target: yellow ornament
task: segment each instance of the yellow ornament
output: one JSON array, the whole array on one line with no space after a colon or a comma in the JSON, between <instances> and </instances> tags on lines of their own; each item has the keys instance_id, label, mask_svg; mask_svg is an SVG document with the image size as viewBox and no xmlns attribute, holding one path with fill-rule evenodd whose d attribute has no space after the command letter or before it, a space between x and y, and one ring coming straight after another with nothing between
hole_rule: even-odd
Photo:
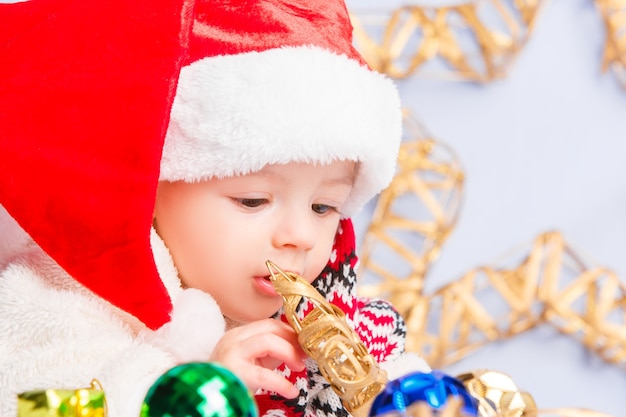
<instances>
[{"instance_id":1,"label":"yellow ornament","mask_svg":"<svg viewBox=\"0 0 626 417\"><path fill-rule=\"evenodd\" d=\"M106 417L107 415L105 394L97 380L93 380L90 387L76 390L62 389L51 389L25 392L18 395L18 410L17 417Z\"/></svg>"}]
</instances>

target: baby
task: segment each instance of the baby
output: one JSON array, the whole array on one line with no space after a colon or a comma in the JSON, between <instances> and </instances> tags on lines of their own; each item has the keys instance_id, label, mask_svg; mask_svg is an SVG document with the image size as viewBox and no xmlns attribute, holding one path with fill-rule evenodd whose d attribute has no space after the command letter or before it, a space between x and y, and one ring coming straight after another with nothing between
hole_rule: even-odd
<instances>
[{"instance_id":1,"label":"baby","mask_svg":"<svg viewBox=\"0 0 626 417\"><path fill-rule=\"evenodd\" d=\"M183 64L173 83L152 75L149 80L172 84L171 110L163 142L139 129L128 129L134 136L117 136L107 129L89 132L92 140L103 139L114 151L114 164L103 165L81 137L69 138L77 143L70 151L90 155L79 162L97 180L118 181L118 188L83 187L77 195L31 195L44 207L54 208L45 219L38 212L21 211L10 193L0 193L0 202L9 210L0 226L8 231L0 264L0 416L15 416L15 395L23 391L52 388L83 388L96 378L106 394L110 417L136 417L147 390L167 368L189 361L216 361L231 369L255 395L262 415L346 416L350 414L322 376L315 362L307 358L281 313L282 300L269 281L266 259L305 278L330 302L340 308L376 360L391 373L429 369L418 356L403 353L405 329L402 319L387 302L356 297L356 258L351 216L392 180L401 133L400 101L393 83L368 68L351 45L351 26L344 3L337 0L301 1L239 1L180 3L177 16L158 8L149 19L125 19L127 30L144 39L157 36L165 49L173 39L159 32L183 21L181 32L175 40L183 46L177 62ZM55 186L70 187L89 178L71 177L72 165L53 156L44 176ZM83 115L79 104L63 113L78 124L99 121L100 114ZM120 40L119 54L127 53L130 62L143 52L131 38ZM161 161L156 167L141 152L155 152L155 146ZM143 267L141 255L149 251L155 263ZM89 207L91 211L80 216L67 216L63 206L73 213ZM313 306L303 302L297 313L303 317ZM74 234L78 220L85 223L84 235ZM145 66L148 74L167 69ZM40 139L47 144L53 140L53 134ZM75 71L84 71L78 56ZM65 24L64 30L85 26ZM146 95L147 104L156 98ZM50 218L57 211L65 215Z\"/></svg>"}]
</instances>

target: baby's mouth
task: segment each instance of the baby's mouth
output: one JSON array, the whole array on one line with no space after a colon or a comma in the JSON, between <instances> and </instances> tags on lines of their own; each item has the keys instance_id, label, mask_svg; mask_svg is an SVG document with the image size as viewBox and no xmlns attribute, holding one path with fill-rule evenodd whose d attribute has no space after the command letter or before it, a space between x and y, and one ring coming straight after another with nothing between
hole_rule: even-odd
<instances>
[{"instance_id":1,"label":"baby's mouth","mask_svg":"<svg viewBox=\"0 0 626 417\"><path fill-rule=\"evenodd\" d=\"M298 279L303 279L299 274L292 272L283 270L271 261L266 261L266 266L270 273L268 279L276 286L277 283L284 281L290 282L294 282Z\"/></svg>"}]
</instances>

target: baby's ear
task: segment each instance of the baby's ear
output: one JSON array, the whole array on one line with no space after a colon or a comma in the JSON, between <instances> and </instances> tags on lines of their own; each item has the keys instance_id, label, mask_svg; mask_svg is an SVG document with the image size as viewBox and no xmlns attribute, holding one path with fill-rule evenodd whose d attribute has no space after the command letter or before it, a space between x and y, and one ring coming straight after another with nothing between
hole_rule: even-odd
<instances>
[{"instance_id":1,"label":"baby's ear","mask_svg":"<svg viewBox=\"0 0 626 417\"><path fill-rule=\"evenodd\" d=\"M196 361L207 361L218 341L225 332L225 321L217 304L210 295L200 290L189 288L179 293L173 301L173 309L171 315L171 320L156 331L156 337L160 339L158 343L168 349L180 363Z\"/></svg>"}]
</instances>

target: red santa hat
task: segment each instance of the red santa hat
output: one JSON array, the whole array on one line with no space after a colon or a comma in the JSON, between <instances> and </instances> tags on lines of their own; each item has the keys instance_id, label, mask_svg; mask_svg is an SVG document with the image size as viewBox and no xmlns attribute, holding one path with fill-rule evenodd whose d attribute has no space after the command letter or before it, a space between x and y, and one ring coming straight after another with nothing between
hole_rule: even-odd
<instances>
[{"instance_id":1,"label":"red santa hat","mask_svg":"<svg viewBox=\"0 0 626 417\"><path fill-rule=\"evenodd\" d=\"M192 181L254 172L266 165L296 161L324 164L339 159L359 162L355 187L345 208L349 216L389 183L393 175L401 131L401 111L396 89L388 79L370 70L352 46L352 29L344 3L336 0L261 1L162 1L147 10L144 4L117 0L89 3L66 0L44 0L0 6L0 56L6 57L0 68L0 203L30 236L73 277L97 294L156 329L167 321L172 305L154 265L149 239L157 180Z\"/></svg>"}]
</instances>

